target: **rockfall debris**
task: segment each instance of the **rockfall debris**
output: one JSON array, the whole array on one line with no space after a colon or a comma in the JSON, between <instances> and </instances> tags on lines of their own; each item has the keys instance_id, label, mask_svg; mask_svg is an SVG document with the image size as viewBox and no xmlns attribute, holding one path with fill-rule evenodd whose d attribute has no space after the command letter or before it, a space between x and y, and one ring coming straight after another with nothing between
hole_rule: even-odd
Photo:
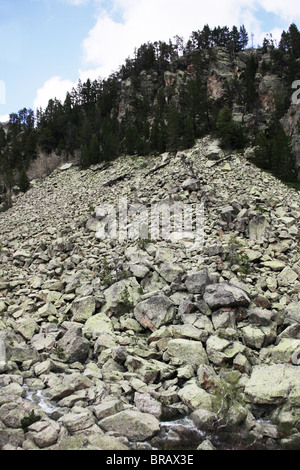
<instances>
[{"instance_id":1,"label":"rockfall debris","mask_svg":"<svg viewBox=\"0 0 300 470\"><path fill-rule=\"evenodd\" d=\"M42 450L95 449L101 450L207 448L300 448L300 249L299 245L300 195L249 162L244 154L235 153L217 165L211 163L225 157L221 151L213 161L206 157L213 140L206 138L187 151L156 157L121 157L102 171L82 170L75 166L56 170L42 181L33 181L28 192L17 197L12 208L0 216L0 449ZM149 230L143 237L136 237L136 230L146 226L134 223L138 214L150 214L151 208L163 203L171 211L170 221L174 223L173 204L191 208L203 204L202 239L197 239L195 222L183 233L172 230L168 238L153 239ZM127 200L127 218L121 220L119 201ZM121 224L124 231L120 239L118 229Z\"/></svg>"}]
</instances>

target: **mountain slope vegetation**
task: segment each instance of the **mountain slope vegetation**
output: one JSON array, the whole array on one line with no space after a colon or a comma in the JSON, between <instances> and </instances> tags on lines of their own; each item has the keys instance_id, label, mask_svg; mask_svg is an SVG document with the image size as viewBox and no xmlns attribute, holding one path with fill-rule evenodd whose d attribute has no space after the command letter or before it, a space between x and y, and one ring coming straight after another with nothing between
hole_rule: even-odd
<instances>
[{"instance_id":1,"label":"mountain slope vegetation","mask_svg":"<svg viewBox=\"0 0 300 470\"><path fill-rule=\"evenodd\" d=\"M261 47L248 48L249 36L244 26L229 28L225 26L212 29L207 25L200 31L194 31L186 42L178 36L168 43L160 41L141 45L123 65L106 79L79 81L76 88L69 92L63 103L55 98L50 100L46 109L31 110L26 108L11 114L8 124L0 126L0 165L2 198L6 205L10 203L12 189L16 185L24 192L29 186L28 169L38 156L56 154L66 161L76 159L83 168L104 161L110 161L123 154L138 155L160 154L167 151L172 152L191 147L197 139L209 134L214 134L219 137L224 148L240 150L248 146L255 146L254 163L283 180L293 182L297 180L297 148L293 147L292 136L282 120L291 108L292 85L300 74L300 33L296 25L292 24L287 31L283 31L281 39L278 45L271 39L265 39Z\"/></svg>"}]
</instances>

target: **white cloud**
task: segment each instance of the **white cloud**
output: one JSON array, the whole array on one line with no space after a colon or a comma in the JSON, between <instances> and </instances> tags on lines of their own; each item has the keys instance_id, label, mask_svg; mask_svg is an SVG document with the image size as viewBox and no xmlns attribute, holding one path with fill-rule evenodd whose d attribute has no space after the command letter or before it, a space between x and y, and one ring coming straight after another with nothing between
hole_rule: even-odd
<instances>
[{"instance_id":1,"label":"white cloud","mask_svg":"<svg viewBox=\"0 0 300 470\"><path fill-rule=\"evenodd\" d=\"M186 41L192 32L203 28L206 23L211 27L218 26L229 26L245 24L247 30L258 34L262 31L255 16L255 4L245 0L216 0L212 2L205 2L197 0L141 0L112 0L110 12L102 9L98 13L96 23L82 43L83 56L85 64L90 68L96 67L101 76L105 77L122 65L128 56L132 57L135 49L144 43L162 40L167 41L177 35L182 36ZM117 11L122 21L116 20L114 15Z\"/></svg>"},{"instance_id":2,"label":"white cloud","mask_svg":"<svg viewBox=\"0 0 300 470\"><path fill-rule=\"evenodd\" d=\"M66 3L70 5L76 6L87 5L89 2L89 0L60 0L61 2Z\"/></svg>"},{"instance_id":3,"label":"white cloud","mask_svg":"<svg viewBox=\"0 0 300 470\"><path fill-rule=\"evenodd\" d=\"M9 114L4 114L6 115L0 115L0 123L4 123L8 121L9 121Z\"/></svg>"},{"instance_id":4,"label":"white cloud","mask_svg":"<svg viewBox=\"0 0 300 470\"><path fill-rule=\"evenodd\" d=\"M71 81L67 79L62 79L59 75L51 78L44 83L43 87L37 90L37 95L34 101L34 109L40 108L44 109L47 107L49 99L57 99L63 102L66 96L67 92L73 90L71 89L77 85Z\"/></svg>"},{"instance_id":5,"label":"white cloud","mask_svg":"<svg viewBox=\"0 0 300 470\"><path fill-rule=\"evenodd\" d=\"M249 34L249 42L251 46L251 32L254 36L254 46L261 45L266 34L271 33L274 39L279 40L283 29L288 27L291 22L300 19L300 12L295 12L295 0L252 0L214 0L208 1L192 0L93 0L96 11L95 23L82 43L82 62L77 76L83 81L107 77L126 61L126 57L133 56L135 48L148 41L152 42L162 40L167 41L177 35L182 36L186 42L192 32L203 28L206 23L211 27L218 26L239 26L244 24ZM46 106L50 98L64 99L66 92L76 85L69 80L64 80L60 77L53 77L47 81L37 93L35 107ZM279 23L270 31L264 31L263 18L258 16L263 10L278 15ZM91 0L58 0L62 2L77 6L91 3ZM277 25L281 23L285 25L281 30Z\"/></svg>"},{"instance_id":6,"label":"white cloud","mask_svg":"<svg viewBox=\"0 0 300 470\"><path fill-rule=\"evenodd\" d=\"M297 2L294 0L285 0L284 2L281 0L260 0L258 3L261 8L264 8L267 12L274 13L281 17L284 21L288 23L297 22L300 18L300 13Z\"/></svg>"}]
</instances>

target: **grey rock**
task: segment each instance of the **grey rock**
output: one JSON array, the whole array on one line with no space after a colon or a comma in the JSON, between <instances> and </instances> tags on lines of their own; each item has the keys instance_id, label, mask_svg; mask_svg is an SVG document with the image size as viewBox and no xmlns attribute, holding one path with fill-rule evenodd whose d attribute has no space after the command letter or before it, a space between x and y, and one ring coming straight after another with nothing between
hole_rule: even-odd
<instances>
[{"instance_id":1,"label":"grey rock","mask_svg":"<svg viewBox=\"0 0 300 470\"><path fill-rule=\"evenodd\" d=\"M248 382L246 383L245 392L246 397L249 402L257 404L281 404L288 400L292 404L300 403L299 390L300 392L300 369L290 364L276 364L274 365L265 365L255 366Z\"/></svg>"},{"instance_id":2,"label":"grey rock","mask_svg":"<svg viewBox=\"0 0 300 470\"><path fill-rule=\"evenodd\" d=\"M193 294L203 294L207 285L211 284L211 279L209 275L208 269L203 269L203 270L197 273L192 274L188 276L185 282L185 285L188 291Z\"/></svg>"},{"instance_id":3,"label":"grey rock","mask_svg":"<svg viewBox=\"0 0 300 470\"><path fill-rule=\"evenodd\" d=\"M182 184L182 188L185 190L195 191L200 189L200 181L197 179L193 179L192 178L185 180Z\"/></svg>"},{"instance_id":4,"label":"grey rock","mask_svg":"<svg viewBox=\"0 0 300 470\"><path fill-rule=\"evenodd\" d=\"M208 364L208 360L207 355L205 349L200 341L195 341L184 339L175 339L168 342L167 353L170 358L172 363L177 364L188 364L196 368L201 364Z\"/></svg>"},{"instance_id":5,"label":"grey rock","mask_svg":"<svg viewBox=\"0 0 300 470\"><path fill-rule=\"evenodd\" d=\"M96 308L96 303L95 298L91 296L87 296L87 297L80 298L75 300L72 304L71 311L73 314L73 321L81 323L85 323L95 312Z\"/></svg>"},{"instance_id":6,"label":"grey rock","mask_svg":"<svg viewBox=\"0 0 300 470\"><path fill-rule=\"evenodd\" d=\"M134 310L134 316L137 321L146 329L151 329L149 330L154 331L164 325L171 323L175 316L175 307L168 297L162 294L162 295L152 297L147 300L138 303Z\"/></svg>"},{"instance_id":7,"label":"grey rock","mask_svg":"<svg viewBox=\"0 0 300 470\"><path fill-rule=\"evenodd\" d=\"M82 328L76 327L78 326L74 326L67 330L67 331L61 339L57 343L57 347L60 348L60 358L64 360L69 363L79 362L84 363L88 356L90 348L90 344L87 339L83 337Z\"/></svg>"},{"instance_id":8,"label":"grey rock","mask_svg":"<svg viewBox=\"0 0 300 470\"><path fill-rule=\"evenodd\" d=\"M208 285L205 290L203 298L210 308L214 310L224 307L247 307L250 303L250 299L246 293L241 289L237 287L227 283L223 282L218 284Z\"/></svg>"},{"instance_id":9,"label":"grey rock","mask_svg":"<svg viewBox=\"0 0 300 470\"><path fill-rule=\"evenodd\" d=\"M153 437L160 429L159 422L156 417L148 413L143 413L134 409L128 409L109 417L105 418L99 422L100 427L106 431L114 431L120 436L124 436L133 441L144 441Z\"/></svg>"}]
</instances>

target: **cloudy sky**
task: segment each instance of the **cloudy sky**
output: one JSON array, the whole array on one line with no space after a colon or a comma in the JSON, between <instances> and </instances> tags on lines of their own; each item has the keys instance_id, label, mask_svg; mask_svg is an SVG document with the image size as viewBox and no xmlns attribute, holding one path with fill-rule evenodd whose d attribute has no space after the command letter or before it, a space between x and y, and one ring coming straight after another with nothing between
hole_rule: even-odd
<instances>
[{"instance_id":1,"label":"cloudy sky","mask_svg":"<svg viewBox=\"0 0 300 470\"><path fill-rule=\"evenodd\" d=\"M271 33L275 39L280 39L281 34L293 21L300 29L300 11L297 0L131 0L0 0L0 121L5 121L11 112L16 112L25 107L35 110L39 107L45 108L49 99L54 97L63 101L67 91L77 84L78 80L105 78L118 69L124 62L126 58L133 55L135 48L146 42L172 39L179 34L186 42L193 31L201 30L205 24L230 27L244 24L249 34L254 33L254 46L262 44L263 38Z\"/></svg>"}]
</instances>

